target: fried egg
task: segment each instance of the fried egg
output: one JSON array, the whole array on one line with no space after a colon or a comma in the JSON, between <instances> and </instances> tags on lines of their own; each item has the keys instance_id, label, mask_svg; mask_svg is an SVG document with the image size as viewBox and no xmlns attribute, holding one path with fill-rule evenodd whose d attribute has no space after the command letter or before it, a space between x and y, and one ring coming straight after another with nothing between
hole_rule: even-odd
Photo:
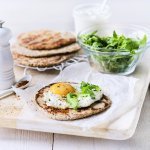
<instances>
[{"instance_id":1,"label":"fried egg","mask_svg":"<svg viewBox=\"0 0 150 150\"><path fill-rule=\"evenodd\" d=\"M61 82L60 83L56 83L51 86L48 92L44 93L44 101L45 101L47 106L51 106L53 107L62 109L71 108L67 102L67 94L72 93L79 93L81 89L80 88L80 84L73 83L69 83ZM90 95L85 95L83 94L79 95L78 100L78 108L88 107L89 106L93 103L100 100L102 98L102 94L103 95L101 90L97 90L99 91L93 91L95 96L94 98L91 98Z\"/></svg>"},{"instance_id":2,"label":"fried egg","mask_svg":"<svg viewBox=\"0 0 150 150\"><path fill-rule=\"evenodd\" d=\"M52 85L50 88L50 92L54 94L59 95L62 97L67 95L69 93L74 93L75 92L75 88L71 85L69 83L65 83L61 82L62 83L57 83Z\"/></svg>"}]
</instances>

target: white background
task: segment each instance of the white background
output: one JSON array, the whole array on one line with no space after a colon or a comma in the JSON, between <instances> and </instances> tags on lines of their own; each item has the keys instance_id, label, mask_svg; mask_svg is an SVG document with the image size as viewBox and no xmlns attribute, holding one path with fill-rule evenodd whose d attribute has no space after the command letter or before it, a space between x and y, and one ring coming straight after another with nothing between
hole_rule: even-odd
<instances>
[{"instance_id":1,"label":"white background","mask_svg":"<svg viewBox=\"0 0 150 150\"><path fill-rule=\"evenodd\" d=\"M73 30L73 22L72 11L73 7L80 3L96 2L100 2L103 0L0 0L0 19L2 19L6 21L6 25L10 28L11 28L14 33L14 34L27 30L29 30L41 28L49 28L65 30ZM150 23L150 1L148 0L109 0L109 3L111 7L112 13L112 15L110 21L113 23L124 23L145 24Z\"/></svg>"},{"instance_id":2,"label":"white background","mask_svg":"<svg viewBox=\"0 0 150 150\"><path fill-rule=\"evenodd\" d=\"M56 134L54 135L50 133L43 133L18 130L4 129L0 129L0 150L52 150L50 149L59 150L80 150L119 150L149 150L150 148L150 99L150 91L149 91L143 108L141 117L136 132L132 138L128 140L124 141L116 141L99 139L79 137L73 136L68 136ZM15 35L23 31L41 28L50 28L64 30L73 30L73 25L72 10L74 6L80 3L95 2L100 2L100 0L38 0L0 0L0 19L6 20L6 26L10 28ZM150 0L111 0L110 4L112 11L112 16L110 20L113 23L121 23L146 24L150 24Z\"/></svg>"}]
</instances>

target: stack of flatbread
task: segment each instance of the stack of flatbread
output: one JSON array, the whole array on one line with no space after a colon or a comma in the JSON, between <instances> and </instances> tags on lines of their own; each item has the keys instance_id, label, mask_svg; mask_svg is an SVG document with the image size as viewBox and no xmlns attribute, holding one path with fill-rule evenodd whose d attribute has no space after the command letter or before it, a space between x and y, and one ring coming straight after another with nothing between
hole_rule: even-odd
<instances>
[{"instance_id":1,"label":"stack of flatbread","mask_svg":"<svg viewBox=\"0 0 150 150\"><path fill-rule=\"evenodd\" d=\"M74 56L80 49L80 46L76 43L76 39L74 35L72 33L68 32L61 32L46 30L41 30L39 31L35 31L26 33L22 33L22 34L18 36L17 41L16 43L11 46L13 47L11 47L14 60L16 64L19 64L24 66L37 67L48 67L56 65L58 65Z\"/></svg>"}]
</instances>

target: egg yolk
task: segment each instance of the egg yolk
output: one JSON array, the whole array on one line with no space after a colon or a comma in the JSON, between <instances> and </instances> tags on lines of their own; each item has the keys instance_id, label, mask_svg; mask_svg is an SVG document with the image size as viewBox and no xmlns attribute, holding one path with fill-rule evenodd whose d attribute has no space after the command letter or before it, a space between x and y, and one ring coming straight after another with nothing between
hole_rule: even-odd
<instances>
[{"instance_id":1,"label":"egg yolk","mask_svg":"<svg viewBox=\"0 0 150 150\"><path fill-rule=\"evenodd\" d=\"M70 84L61 82L62 83L57 83L52 85L50 88L50 93L51 91L54 95L55 94L62 96L65 96L69 93L74 93L75 91L74 86L73 88Z\"/></svg>"}]
</instances>

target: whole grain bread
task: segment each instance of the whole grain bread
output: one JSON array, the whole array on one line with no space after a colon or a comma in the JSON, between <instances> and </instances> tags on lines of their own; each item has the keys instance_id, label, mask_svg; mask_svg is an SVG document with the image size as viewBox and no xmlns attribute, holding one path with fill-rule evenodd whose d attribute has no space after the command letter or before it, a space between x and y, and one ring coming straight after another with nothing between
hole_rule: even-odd
<instances>
[{"instance_id":1,"label":"whole grain bread","mask_svg":"<svg viewBox=\"0 0 150 150\"><path fill-rule=\"evenodd\" d=\"M23 55L29 57L41 57L50 56L58 54L58 55L61 54L66 54L79 51L80 50L80 46L76 43L71 44L60 48L47 50L31 50L27 48L21 46L17 43L16 43L11 46L11 50L21 55Z\"/></svg>"},{"instance_id":2,"label":"whole grain bread","mask_svg":"<svg viewBox=\"0 0 150 150\"><path fill-rule=\"evenodd\" d=\"M20 65L33 67L37 67L41 68L46 67L50 67L56 65L58 65L76 55L75 54L75 53L66 54L62 55L59 55L47 57L37 58L33 58L21 55L15 52L12 52L12 55L15 63Z\"/></svg>"},{"instance_id":3,"label":"whole grain bread","mask_svg":"<svg viewBox=\"0 0 150 150\"><path fill-rule=\"evenodd\" d=\"M61 47L72 43L76 42L76 37L70 32L60 32L49 30L37 30L39 31L35 31L23 33L19 35L17 39L19 44L20 45L29 49L36 50L47 50Z\"/></svg>"}]
</instances>

